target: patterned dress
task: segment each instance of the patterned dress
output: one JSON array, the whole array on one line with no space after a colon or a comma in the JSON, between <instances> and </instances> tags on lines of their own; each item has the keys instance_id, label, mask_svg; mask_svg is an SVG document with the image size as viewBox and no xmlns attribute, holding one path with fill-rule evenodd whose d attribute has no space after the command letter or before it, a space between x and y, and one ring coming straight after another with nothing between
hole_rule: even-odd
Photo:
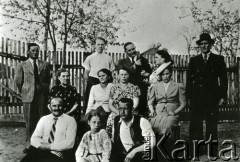
<instances>
[{"instance_id":1,"label":"patterned dress","mask_svg":"<svg viewBox=\"0 0 240 162\"><path fill-rule=\"evenodd\" d=\"M111 88L109 98L113 100L113 104L116 109L117 107L117 105L120 99L123 98L129 98L131 99L139 97L141 95L139 87L134 85L130 83L128 83L126 88L124 90L120 83L115 85ZM113 126L114 118L118 115L113 112L109 115L107 123L107 127L106 128L108 133L111 138L112 128L112 124Z\"/></svg>"},{"instance_id":2,"label":"patterned dress","mask_svg":"<svg viewBox=\"0 0 240 162\"><path fill-rule=\"evenodd\" d=\"M101 129L99 132L94 134L89 131L85 133L81 141L75 154L77 162L87 161L92 162L109 162L112 146L111 144L111 140L108 135L106 131L107 130Z\"/></svg>"},{"instance_id":3,"label":"patterned dress","mask_svg":"<svg viewBox=\"0 0 240 162\"><path fill-rule=\"evenodd\" d=\"M58 97L62 98L63 102L63 112L65 113L72 109L73 106L80 101L79 96L77 92L76 88L70 85L69 85L65 87L61 85L57 85L53 87L52 88L50 91L50 97ZM70 114L68 114L76 119L76 121L80 121L79 120L81 116L80 110L79 106L78 106L75 111Z\"/></svg>"}]
</instances>

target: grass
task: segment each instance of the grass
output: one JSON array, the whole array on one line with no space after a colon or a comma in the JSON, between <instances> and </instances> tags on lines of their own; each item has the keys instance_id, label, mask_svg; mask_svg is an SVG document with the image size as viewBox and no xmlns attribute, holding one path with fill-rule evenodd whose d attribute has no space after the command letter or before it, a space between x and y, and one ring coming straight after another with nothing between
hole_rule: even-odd
<instances>
[{"instance_id":1,"label":"grass","mask_svg":"<svg viewBox=\"0 0 240 162\"><path fill-rule=\"evenodd\" d=\"M25 128L23 127L11 127L1 126L0 129L0 162L17 162L21 160L25 154L23 154L23 150L25 145ZM223 140L231 140L236 144L237 150L237 156L240 156L240 149L239 151L240 145L240 123L221 123L218 125L219 139L219 145L221 144ZM186 141L188 138L188 128L189 122L183 122L181 128L181 139L185 139ZM200 161L208 162L209 161L207 157L208 156L200 156ZM216 160L220 162L224 160ZM225 149L228 146L224 146ZM233 161L235 160L229 160L231 161L229 162Z\"/></svg>"}]
</instances>

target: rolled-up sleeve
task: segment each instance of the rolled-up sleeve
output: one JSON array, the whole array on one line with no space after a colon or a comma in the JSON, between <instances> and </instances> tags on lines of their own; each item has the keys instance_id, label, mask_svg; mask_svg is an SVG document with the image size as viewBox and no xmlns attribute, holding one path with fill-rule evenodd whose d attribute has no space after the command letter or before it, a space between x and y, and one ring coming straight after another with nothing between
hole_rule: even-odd
<instances>
[{"instance_id":1,"label":"rolled-up sleeve","mask_svg":"<svg viewBox=\"0 0 240 162\"><path fill-rule=\"evenodd\" d=\"M44 143L43 137L44 135L44 131L43 133L44 127L44 122L45 124L44 118L41 118L38 123L34 132L31 138L31 145L37 148L43 144L41 143Z\"/></svg>"},{"instance_id":2,"label":"rolled-up sleeve","mask_svg":"<svg viewBox=\"0 0 240 162\"><path fill-rule=\"evenodd\" d=\"M145 139L145 141L149 141L147 142L151 141L151 148L153 148L156 144L156 140L154 130L153 132L152 127L150 123L147 119L143 118L141 118L140 122L140 126L142 130L142 135Z\"/></svg>"}]
</instances>

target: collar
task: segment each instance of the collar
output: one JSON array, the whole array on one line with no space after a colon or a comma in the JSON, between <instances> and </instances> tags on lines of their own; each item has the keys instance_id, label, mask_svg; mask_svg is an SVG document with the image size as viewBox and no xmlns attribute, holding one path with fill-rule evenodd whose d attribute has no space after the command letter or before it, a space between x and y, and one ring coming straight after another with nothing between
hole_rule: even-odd
<instances>
[{"instance_id":1,"label":"collar","mask_svg":"<svg viewBox=\"0 0 240 162\"><path fill-rule=\"evenodd\" d=\"M64 86L61 84L58 85L64 88L67 88L71 85Z\"/></svg>"},{"instance_id":2,"label":"collar","mask_svg":"<svg viewBox=\"0 0 240 162\"><path fill-rule=\"evenodd\" d=\"M132 64L133 62L134 64L134 58L130 57L131 56L127 56Z\"/></svg>"},{"instance_id":3,"label":"collar","mask_svg":"<svg viewBox=\"0 0 240 162\"><path fill-rule=\"evenodd\" d=\"M209 51L206 55L207 55L207 59L208 59L211 53L211 51ZM203 59L205 54L204 55L202 52Z\"/></svg>"},{"instance_id":4,"label":"collar","mask_svg":"<svg viewBox=\"0 0 240 162\"><path fill-rule=\"evenodd\" d=\"M162 82L164 86L164 87L168 87L170 83L170 81L167 83L166 83L162 81Z\"/></svg>"},{"instance_id":5,"label":"collar","mask_svg":"<svg viewBox=\"0 0 240 162\"><path fill-rule=\"evenodd\" d=\"M132 115L132 119L131 120L127 126L130 127L133 123L134 119L134 115ZM122 119L120 116L119 123L120 123L124 122L125 123Z\"/></svg>"},{"instance_id":6,"label":"collar","mask_svg":"<svg viewBox=\"0 0 240 162\"><path fill-rule=\"evenodd\" d=\"M52 119L57 118L58 118L58 120L62 118L63 118L64 114L64 112L61 116L57 117L56 117L51 114Z\"/></svg>"},{"instance_id":7,"label":"collar","mask_svg":"<svg viewBox=\"0 0 240 162\"><path fill-rule=\"evenodd\" d=\"M98 53L96 50L95 54L98 55L105 54L104 50L102 53Z\"/></svg>"},{"instance_id":8,"label":"collar","mask_svg":"<svg viewBox=\"0 0 240 162\"><path fill-rule=\"evenodd\" d=\"M29 58L30 62L33 63L35 61L33 59ZM36 63L38 63L38 59L36 59Z\"/></svg>"}]
</instances>

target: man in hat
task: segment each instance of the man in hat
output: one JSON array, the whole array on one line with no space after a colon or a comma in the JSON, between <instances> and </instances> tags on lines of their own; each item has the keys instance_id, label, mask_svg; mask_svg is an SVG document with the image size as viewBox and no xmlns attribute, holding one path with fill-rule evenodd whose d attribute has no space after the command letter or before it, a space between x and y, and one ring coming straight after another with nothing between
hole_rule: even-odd
<instances>
[{"instance_id":1,"label":"man in hat","mask_svg":"<svg viewBox=\"0 0 240 162\"><path fill-rule=\"evenodd\" d=\"M196 42L199 46L201 50L201 54L193 57L190 60L188 70L186 88L186 95L190 102L191 110L190 126L189 135L190 142L193 143L192 139L193 140L203 140L203 118L206 122L206 130L205 137L207 141L210 137L214 140L218 140L217 129L217 121L218 107L224 103L227 96L227 88L228 84L227 79L227 74L226 67L223 56L217 55L211 52L211 48L215 42L208 33L204 33L200 35L200 39ZM214 152L210 152L210 156L216 156L217 147L212 151Z\"/></svg>"}]
</instances>

